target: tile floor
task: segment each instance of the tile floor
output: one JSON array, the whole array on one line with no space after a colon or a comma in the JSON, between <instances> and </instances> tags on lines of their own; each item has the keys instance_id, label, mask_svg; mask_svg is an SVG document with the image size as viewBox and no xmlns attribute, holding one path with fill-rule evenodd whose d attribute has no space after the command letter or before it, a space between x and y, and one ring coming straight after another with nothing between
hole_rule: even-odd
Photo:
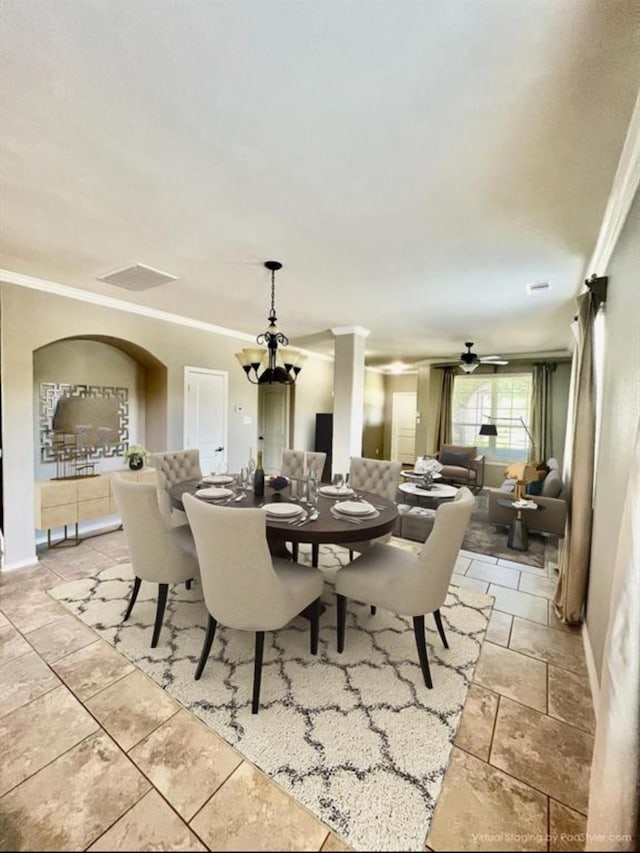
<instances>
[{"instance_id":1,"label":"tile floor","mask_svg":"<svg viewBox=\"0 0 640 853\"><path fill-rule=\"evenodd\" d=\"M0 850L349 850L337 836L220 738L48 596L47 588L129 559L123 532L86 539L78 548L42 551L40 565L0 575L0 790ZM558 624L549 603L554 583L553 566L542 569L462 551L452 582L494 595L496 603L427 840L432 850L578 850L584 833L594 721L580 632Z\"/></svg>"}]
</instances>

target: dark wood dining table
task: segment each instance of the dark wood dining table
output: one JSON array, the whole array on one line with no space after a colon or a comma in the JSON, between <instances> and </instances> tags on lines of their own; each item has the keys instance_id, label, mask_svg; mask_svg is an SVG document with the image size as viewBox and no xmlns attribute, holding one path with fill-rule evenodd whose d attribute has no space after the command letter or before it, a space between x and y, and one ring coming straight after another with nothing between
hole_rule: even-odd
<instances>
[{"instance_id":1,"label":"dark wood dining table","mask_svg":"<svg viewBox=\"0 0 640 853\"><path fill-rule=\"evenodd\" d=\"M312 545L312 565L317 567L320 544L344 544L366 541L385 535L393 529L398 513L395 503L376 494L356 490L355 496L328 497L320 493L317 504L318 518L299 526L287 522L291 519L279 519L266 513L266 533L272 555L292 558L293 554L285 547L285 543L307 543ZM207 500L206 502L238 509L253 508L272 502L291 502L288 487L278 492L265 485L264 497L256 497L251 491L238 500L233 499L229 502ZM378 515L368 518L358 516L358 524L346 519L336 518L330 510L337 500L366 500L378 509ZM193 495L197 490L205 485L196 480L188 480L173 485L169 491L172 506L183 511L182 495L186 492ZM230 484L229 488L234 491L234 498L239 497L240 492ZM306 510L307 504L298 502Z\"/></svg>"}]
</instances>

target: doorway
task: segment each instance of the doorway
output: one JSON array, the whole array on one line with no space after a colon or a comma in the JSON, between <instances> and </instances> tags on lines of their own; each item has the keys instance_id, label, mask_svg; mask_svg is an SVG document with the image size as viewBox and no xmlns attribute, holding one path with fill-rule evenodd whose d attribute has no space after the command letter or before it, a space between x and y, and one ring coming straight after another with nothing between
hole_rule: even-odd
<instances>
[{"instance_id":1,"label":"doorway","mask_svg":"<svg viewBox=\"0 0 640 853\"><path fill-rule=\"evenodd\" d=\"M184 367L184 438L185 448L195 448L199 450L201 471L205 474L218 471L225 471L227 466L228 398L228 372L192 367Z\"/></svg>"},{"instance_id":2,"label":"doorway","mask_svg":"<svg viewBox=\"0 0 640 853\"><path fill-rule=\"evenodd\" d=\"M416 392L394 392L392 399L392 424L391 461L399 461L405 464L413 464L415 459L416 412L417 398Z\"/></svg>"},{"instance_id":3,"label":"doorway","mask_svg":"<svg viewBox=\"0 0 640 853\"><path fill-rule=\"evenodd\" d=\"M282 451L290 446L290 429L291 419L290 415L293 396L290 386L278 383L260 385L258 391L258 434L261 440L259 445L263 452L263 467L267 474L279 473L281 467L282 457Z\"/></svg>"}]
</instances>

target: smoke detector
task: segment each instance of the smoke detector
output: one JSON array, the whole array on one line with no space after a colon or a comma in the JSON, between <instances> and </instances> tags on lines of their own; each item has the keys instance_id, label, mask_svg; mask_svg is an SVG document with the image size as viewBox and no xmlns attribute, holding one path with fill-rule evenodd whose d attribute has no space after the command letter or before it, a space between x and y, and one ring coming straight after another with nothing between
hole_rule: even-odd
<instances>
[{"instance_id":1,"label":"smoke detector","mask_svg":"<svg viewBox=\"0 0 640 853\"><path fill-rule=\"evenodd\" d=\"M550 282L537 282L535 283L531 283L526 285L526 289L528 294L536 293L548 290L551 288Z\"/></svg>"},{"instance_id":2,"label":"smoke detector","mask_svg":"<svg viewBox=\"0 0 640 853\"><path fill-rule=\"evenodd\" d=\"M136 264L131 266L108 273L104 275L97 276L98 280L131 291L143 291L169 282L176 281L178 277L143 264Z\"/></svg>"}]
</instances>

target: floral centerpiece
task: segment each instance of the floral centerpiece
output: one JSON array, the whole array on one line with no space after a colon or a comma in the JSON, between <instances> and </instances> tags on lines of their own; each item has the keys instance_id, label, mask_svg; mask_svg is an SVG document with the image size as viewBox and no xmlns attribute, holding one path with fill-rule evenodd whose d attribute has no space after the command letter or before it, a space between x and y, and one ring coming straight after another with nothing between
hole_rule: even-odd
<instances>
[{"instance_id":1,"label":"floral centerpiece","mask_svg":"<svg viewBox=\"0 0 640 853\"><path fill-rule=\"evenodd\" d=\"M277 494L273 497L280 497L278 493L288 486L289 482L288 478L282 475L274 475L267 478L266 482L267 486L274 490Z\"/></svg>"},{"instance_id":2,"label":"floral centerpiece","mask_svg":"<svg viewBox=\"0 0 640 853\"><path fill-rule=\"evenodd\" d=\"M129 467L132 470L139 470L143 467L145 458L148 454L148 451L142 445L133 445L123 454L128 461Z\"/></svg>"}]
</instances>

